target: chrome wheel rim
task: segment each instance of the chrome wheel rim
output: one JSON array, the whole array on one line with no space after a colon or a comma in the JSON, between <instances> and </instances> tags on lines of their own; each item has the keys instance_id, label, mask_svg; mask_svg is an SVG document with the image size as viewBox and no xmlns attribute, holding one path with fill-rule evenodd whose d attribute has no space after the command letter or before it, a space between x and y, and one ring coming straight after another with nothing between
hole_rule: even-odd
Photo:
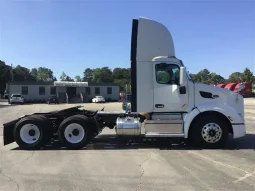
<instances>
[{"instance_id":1,"label":"chrome wheel rim","mask_svg":"<svg viewBox=\"0 0 255 191\"><path fill-rule=\"evenodd\" d=\"M20 137L23 142L27 144L32 144L38 141L40 137L41 134L39 129L36 125L32 124L26 124L22 126L20 130Z\"/></svg>"},{"instance_id":2,"label":"chrome wheel rim","mask_svg":"<svg viewBox=\"0 0 255 191\"><path fill-rule=\"evenodd\" d=\"M207 123L202 129L202 133L201 131L202 137L206 142L211 143L215 143L219 141L221 139L222 135L222 130L218 124L214 123Z\"/></svg>"},{"instance_id":3,"label":"chrome wheel rim","mask_svg":"<svg viewBox=\"0 0 255 191\"><path fill-rule=\"evenodd\" d=\"M71 123L73 124L69 124L65 129L64 134L65 139L69 142L73 144L74 144L78 143L82 141L85 135L85 133L84 129L80 124L76 123Z\"/></svg>"}]
</instances>

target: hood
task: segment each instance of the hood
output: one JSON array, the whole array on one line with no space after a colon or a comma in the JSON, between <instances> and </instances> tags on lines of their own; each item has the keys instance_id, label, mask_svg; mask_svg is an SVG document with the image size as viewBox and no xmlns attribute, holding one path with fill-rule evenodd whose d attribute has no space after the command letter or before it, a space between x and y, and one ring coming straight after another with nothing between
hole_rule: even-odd
<instances>
[{"instance_id":1,"label":"hood","mask_svg":"<svg viewBox=\"0 0 255 191\"><path fill-rule=\"evenodd\" d=\"M243 117L244 115L244 104L243 97L239 94L232 91L224 88L220 88L216 86L212 86L204 84L199 83L195 83L195 103L196 105L201 104L209 104L220 105L224 104L234 108L237 112L242 114Z\"/></svg>"}]
</instances>

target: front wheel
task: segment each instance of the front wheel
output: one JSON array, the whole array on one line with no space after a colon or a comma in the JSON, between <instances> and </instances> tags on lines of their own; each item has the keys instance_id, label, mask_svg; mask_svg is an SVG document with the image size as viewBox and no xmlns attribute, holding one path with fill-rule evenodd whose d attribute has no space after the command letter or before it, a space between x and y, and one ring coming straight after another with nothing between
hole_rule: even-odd
<instances>
[{"instance_id":1,"label":"front wheel","mask_svg":"<svg viewBox=\"0 0 255 191\"><path fill-rule=\"evenodd\" d=\"M225 145L227 141L228 137L228 128L229 130L228 123L222 117L216 116L203 116L196 120L192 126L191 129L190 137L193 143L194 142L197 146L201 147L210 148L223 148Z\"/></svg>"}]
</instances>

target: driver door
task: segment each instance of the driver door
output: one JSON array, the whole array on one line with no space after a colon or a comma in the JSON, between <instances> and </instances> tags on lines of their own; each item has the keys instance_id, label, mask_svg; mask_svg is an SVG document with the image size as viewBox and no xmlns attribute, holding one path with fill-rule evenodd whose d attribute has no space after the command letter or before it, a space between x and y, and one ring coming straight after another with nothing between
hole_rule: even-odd
<instances>
[{"instance_id":1,"label":"driver door","mask_svg":"<svg viewBox=\"0 0 255 191\"><path fill-rule=\"evenodd\" d=\"M186 92L180 91L180 68L177 64L171 63L163 63L155 62L153 65L153 71L154 77L153 81L154 85L154 112L181 112L185 111L185 108L188 104L188 93L187 89Z\"/></svg>"}]
</instances>

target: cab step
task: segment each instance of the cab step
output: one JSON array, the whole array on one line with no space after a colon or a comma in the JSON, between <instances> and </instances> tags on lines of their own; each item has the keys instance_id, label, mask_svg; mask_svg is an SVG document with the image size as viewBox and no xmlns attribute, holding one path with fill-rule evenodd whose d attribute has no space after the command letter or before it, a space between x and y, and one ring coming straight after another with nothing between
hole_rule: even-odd
<instances>
[{"instance_id":1,"label":"cab step","mask_svg":"<svg viewBox=\"0 0 255 191\"><path fill-rule=\"evenodd\" d=\"M184 137L184 133L147 133L143 136L148 137Z\"/></svg>"},{"instance_id":2,"label":"cab step","mask_svg":"<svg viewBox=\"0 0 255 191\"><path fill-rule=\"evenodd\" d=\"M182 114L180 113L153 113L150 120L146 120L144 123L145 136L148 137L184 137L184 133L183 126L184 123L182 118Z\"/></svg>"}]
</instances>

